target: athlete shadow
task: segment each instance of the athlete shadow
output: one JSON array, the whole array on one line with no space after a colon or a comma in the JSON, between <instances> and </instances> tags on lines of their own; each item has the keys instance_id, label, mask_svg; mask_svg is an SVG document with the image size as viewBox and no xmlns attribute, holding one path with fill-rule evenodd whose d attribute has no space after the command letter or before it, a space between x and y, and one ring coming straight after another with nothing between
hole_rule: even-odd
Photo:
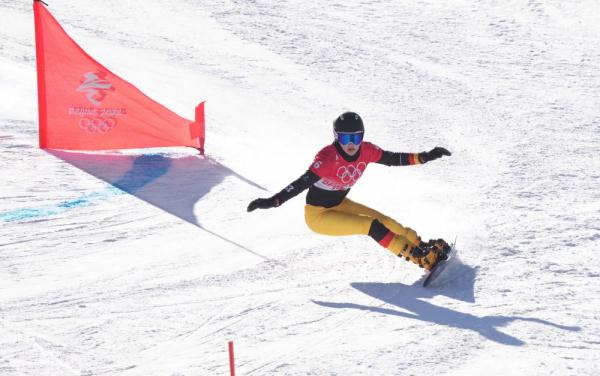
<instances>
[{"instance_id":1,"label":"athlete shadow","mask_svg":"<svg viewBox=\"0 0 600 376\"><path fill-rule=\"evenodd\" d=\"M324 307L342 309L357 309L418 320L461 329L472 330L492 341L511 346L524 346L524 341L500 331L500 328L514 321L523 321L532 322L564 330L579 331L581 327L560 325L542 319L518 316L479 316L436 305L426 301L437 295L443 295L451 298L468 302L474 302L473 291L476 270L461 263L463 267L461 276L450 281L445 286L423 288L419 280L410 286L400 283L381 283L361 282L351 283L352 287L365 294L381 301L380 305L365 305L349 303L314 301L313 302ZM385 305L390 305L398 308L389 308Z\"/></svg>"},{"instance_id":2,"label":"athlete shadow","mask_svg":"<svg viewBox=\"0 0 600 376\"><path fill-rule=\"evenodd\" d=\"M204 227L194 213L194 205L229 176L234 176L244 183L266 191L266 189L207 156L189 155L181 157L174 157L161 153L136 155L118 154L105 154L74 152L70 152L59 150L45 150L50 154L101 180L117 188L190 223L228 242L265 259L267 258L232 240L226 238Z\"/></svg>"}]
</instances>

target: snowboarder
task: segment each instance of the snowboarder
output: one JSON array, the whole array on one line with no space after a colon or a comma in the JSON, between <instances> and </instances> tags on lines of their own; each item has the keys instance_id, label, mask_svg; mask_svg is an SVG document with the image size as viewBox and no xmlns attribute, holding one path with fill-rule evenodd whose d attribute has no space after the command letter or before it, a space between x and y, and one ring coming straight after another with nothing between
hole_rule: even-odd
<instances>
[{"instance_id":1,"label":"snowboarder","mask_svg":"<svg viewBox=\"0 0 600 376\"><path fill-rule=\"evenodd\" d=\"M418 153L400 153L385 151L370 142L363 141L364 127L361 117L353 112L345 112L333 121L334 142L321 150L308 170L300 177L280 192L269 198L257 198L248 205L247 211L251 212L258 208L265 209L277 207L308 188L305 210L305 221L309 228L319 234L337 236L361 234L370 236L381 245L399 257L403 257L430 271L438 261L444 259L450 247L444 240L440 239L423 242L413 229L403 226L391 218L366 206L352 201L346 197L350 189L362 175L368 164L373 162L390 166L405 166L426 163L451 154L446 148L436 147L430 151Z\"/></svg>"}]
</instances>

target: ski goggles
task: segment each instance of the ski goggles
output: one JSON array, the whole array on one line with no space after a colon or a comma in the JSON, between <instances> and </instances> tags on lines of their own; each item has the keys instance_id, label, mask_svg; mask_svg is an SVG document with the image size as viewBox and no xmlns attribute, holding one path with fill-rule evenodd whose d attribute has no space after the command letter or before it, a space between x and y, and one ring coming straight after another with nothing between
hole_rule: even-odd
<instances>
[{"instance_id":1,"label":"ski goggles","mask_svg":"<svg viewBox=\"0 0 600 376\"><path fill-rule=\"evenodd\" d=\"M336 137L336 140L342 145L346 145L351 142L355 145L357 145L361 144L362 140L363 140L364 132L360 131L360 132L345 133L337 132L335 133Z\"/></svg>"}]
</instances>

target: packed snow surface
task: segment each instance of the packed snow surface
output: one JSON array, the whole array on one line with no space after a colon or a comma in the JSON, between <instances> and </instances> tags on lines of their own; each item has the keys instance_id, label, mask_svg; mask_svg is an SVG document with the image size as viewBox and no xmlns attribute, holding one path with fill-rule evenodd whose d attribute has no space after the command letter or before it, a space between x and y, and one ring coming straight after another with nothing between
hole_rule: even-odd
<instances>
[{"instance_id":1,"label":"packed snow surface","mask_svg":"<svg viewBox=\"0 0 600 376\"><path fill-rule=\"evenodd\" d=\"M195 104L207 99L207 155L183 148L83 153L37 148L37 92L32 2L0 0L0 375L228 375L227 341L234 341L238 375L598 375L600 368L600 107L600 4L597 0L432 1L197 1L49 1L49 9L70 35L94 58L182 116L192 118ZM331 120L348 109L360 113L366 124L366 139L389 151L419 152L444 145L453 155L421 166L399 167L372 165L348 197L386 213L426 238L458 239L458 259L439 284L421 288L422 270L390 254L366 236L336 238L314 234L304 225L302 195L276 209L245 212L253 198L272 196L303 173L321 148L331 142Z\"/></svg>"}]
</instances>

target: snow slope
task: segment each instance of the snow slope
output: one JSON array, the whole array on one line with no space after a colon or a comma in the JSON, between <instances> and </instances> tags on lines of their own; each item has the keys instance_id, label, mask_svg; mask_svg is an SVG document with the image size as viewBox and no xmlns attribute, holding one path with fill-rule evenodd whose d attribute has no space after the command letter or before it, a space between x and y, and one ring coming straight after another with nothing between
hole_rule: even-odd
<instances>
[{"instance_id":1,"label":"snow slope","mask_svg":"<svg viewBox=\"0 0 600 376\"><path fill-rule=\"evenodd\" d=\"M204 159L185 149L160 149L89 154L38 150L34 33L31 2L0 0L0 147L2 170L0 197L0 369L1 375L227 375L227 341L234 340L239 375L507 375L596 375L600 367L600 261L594 255L600 248L600 72L600 33L598 1L391 1L335 2L196 0L101 1L50 2L50 11L81 46L103 64L182 116L192 118L195 103L207 99L207 155ZM277 209L245 213L249 200L274 194L305 171L317 151L331 140L331 120L344 110L355 110L365 118L368 139L389 151L419 151L439 145L451 149L453 156L423 166L394 168L373 164L349 197L383 211L425 237L458 238L460 259L443 285L420 288L421 270L390 255L367 237L330 238L311 233L303 222L303 198L298 197Z\"/></svg>"}]
</instances>

